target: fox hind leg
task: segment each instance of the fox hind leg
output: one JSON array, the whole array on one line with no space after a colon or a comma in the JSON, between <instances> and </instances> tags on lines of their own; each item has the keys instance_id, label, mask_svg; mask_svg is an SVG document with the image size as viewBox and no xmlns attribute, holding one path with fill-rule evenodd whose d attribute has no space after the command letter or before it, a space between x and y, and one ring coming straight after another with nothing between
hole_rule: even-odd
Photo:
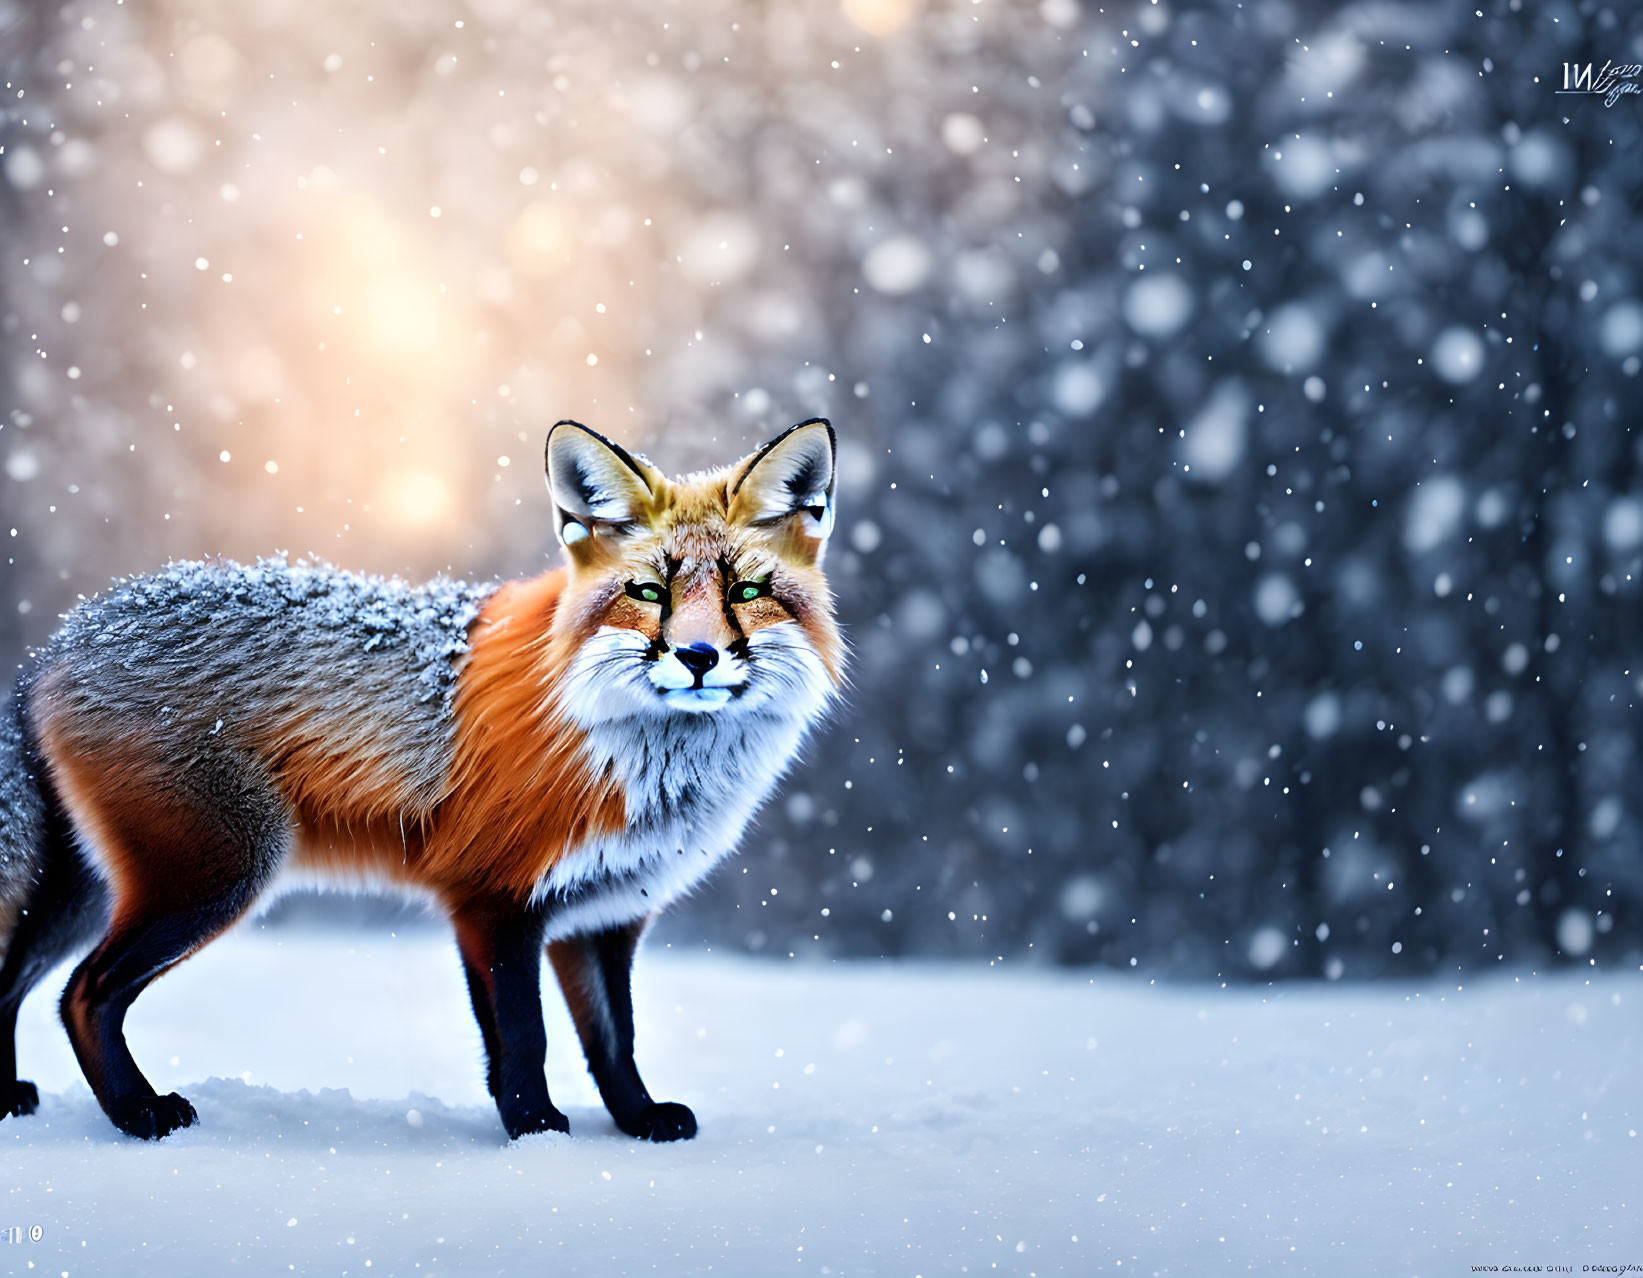
<instances>
[{"instance_id":1,"label":"fox hind leg","mask_svg":"<svg viewBox=\"0 0 1643 1278\"><path fill-rule=\"evenodd\" d=\"M192 1105L176 1093L159 1096L130 1055L122 1029L125 1014L146 985L237 922L276 872L290 848L290 813L271 786L259 783L249 767L219 761L212 770L196 758L183 778L152 774L145 783L126 769L117 792L97 785L74 787L95 811L77 814L97 834L99 853L111 883L113 902L108 933L73 973L60 1001L61 1018L87 1081L110 1120L127 1135L153 1139L197 1121Z\"/></svg>"},{"instance_id":2,"label":"fox hind leg","mask_svg":"<svg viewBox=\"0 0 1643 1278\"><path fill-rule=\"evenodd\" d=\"M568 1005L596 1085L618 1128L632 1137L660 1142L694 1138L698 1127L693 1112L682 1103L653 1101L639 1074L634 1055L634 1027L631 994L631 970L637 947L648 918L612 929L550 942L548 953Z\"/></svg>"}]
</instances>

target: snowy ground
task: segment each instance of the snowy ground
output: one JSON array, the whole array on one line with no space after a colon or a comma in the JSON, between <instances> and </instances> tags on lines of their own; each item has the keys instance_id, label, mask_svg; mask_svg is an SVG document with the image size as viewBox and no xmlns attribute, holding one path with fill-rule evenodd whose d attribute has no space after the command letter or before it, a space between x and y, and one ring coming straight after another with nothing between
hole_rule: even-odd
<instances>
[{"instance_id":1,"label":"snowy ground","mask_svg":"<svg viewBox=\"0 0 1643 1278\"><path fill-rule=\"evenodd\" d=\"M368 934L242 930L154 986L128 1023L133 1050L159 1086L191 1097L203 1124L155 1146L120 1138L93 1105L44 996L26 1007L19 1054L45 1094L38 1116L0 1123L0 1227L42 1225L42 1241L0 1245L7 1272L59 1275L382 1274L798 1275L1119 1274L1461 1275L1482 1264L1643 1264L1643 990L1635 973L1378 987L1156 987L1139 978L980 966L860 964L815 967L646 951L639 974L641 1059L654 1092L693 1104L703 1128L695 1143L653 1148L619 1137L595 1102L557 997L550 1007L550 1084L575 1133L508 1144L479 1083L477 1040L452 952L439 933Z\"/></svg>"}]
</instances>

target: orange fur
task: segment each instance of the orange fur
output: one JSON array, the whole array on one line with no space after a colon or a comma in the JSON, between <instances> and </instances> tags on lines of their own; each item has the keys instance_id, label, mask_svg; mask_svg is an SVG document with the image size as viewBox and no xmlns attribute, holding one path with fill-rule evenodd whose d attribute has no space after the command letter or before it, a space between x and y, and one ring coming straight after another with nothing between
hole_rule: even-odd
<instances>
[{"instance_id":1,"label":"orange fur","mask_svg":"<svg viewBox=\"0 0 1643 1278\"><path fill-rule=\"evenodd\" d=\"M292 863L296 868L314 873L321 880L367 887L379 882L423 888L417 865L426 837L426 825L415 821L400 822L389 816L364 821L342 820L321 809L299 808Z\"/></svg>"},{"instance_id":2,"label":"orange fur","mask_svg":"<svg viewBox=\"0 0 1643 1278\"><path fill-rule=\"evenodd\" d=\"M590 837L619 833L626 823L623 796L610 778L589 776L581 757L583 733L557 716L550 672L567 667L579 636L551 628L565 588L565 574L556 570L533 580L508 583L491 599L473 628L471 653L456 696L457 742L449 796L439 807L417 867L421 880L448 893L494 892L522 898L567 850Z\"/></svg>"},{"instance_id":3,"label":"orange fur","mask_svg":"<svg viewBox=\"0 0 1643 1278\"><path fill-rule=\"evenodd\" d=\"M381 760L348 748L352 744L320 732L289 731L273 767L283 790L298 808L317 819L350 828L371 825L384 820L421 822L429 811L405 783L405 779Z\"/></svg>"},{"instance_id":4,"label":"orange fur","mask_svg":"<svg viewBox=\"0 0 1643 1278\"><path fill-rule=\"evenodd\" d=\"M177 782L175 767L155 754L149 741L129 738L108 743L94 753L78 748L49 717L43 726L42 743L52 761L53 778L80 832L96 847L100 866L110 882L112 903L111 934L125 931L161 914L221 896L246 876L248 850L208 793L197 793Z\"/></svg>"},{"instance_id":5,"label":"orange fur","mask_svg":"<svg viewBox=\"0 0 1643 1278\"><path fill-rule=\"evenodd\" d=\"M81 833L99 848L101 861L110 881L116 915L140 913L147 890L141 876L142 864L119 831L112 817L129 799L139 806L143 801L142 788L132 777L122 782L110 758L98 769L66 747L49 720L41 739L53 762L53 778Z\"/></svg>"}]
</instances>

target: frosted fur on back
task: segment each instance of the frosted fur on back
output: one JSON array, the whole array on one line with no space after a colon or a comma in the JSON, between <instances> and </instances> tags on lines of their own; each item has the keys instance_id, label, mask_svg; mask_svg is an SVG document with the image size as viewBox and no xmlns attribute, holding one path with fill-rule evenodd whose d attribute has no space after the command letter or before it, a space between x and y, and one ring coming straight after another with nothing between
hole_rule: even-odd
<instances>
[{"instance_id":1,"label":"frosted fur on back","mask_svg":"<svg viewBox=\"0 0 1643 1278\"><path fill-rule=\"evenodd\" d=\"M40 657L35 699L55 736L92 748L127 739L143 739L155 752L174 761L239 749L258 757L283 781L287 799L318 801L345 816L426 815L441 798L452 748L451 702L468 647L468 630L495 584L472 585L441 578L419 585L341 570L323 563L269 558L248 566L226 561L178 562L157 573L127 578L73 610Z\"/></svg>"}]
</instances>

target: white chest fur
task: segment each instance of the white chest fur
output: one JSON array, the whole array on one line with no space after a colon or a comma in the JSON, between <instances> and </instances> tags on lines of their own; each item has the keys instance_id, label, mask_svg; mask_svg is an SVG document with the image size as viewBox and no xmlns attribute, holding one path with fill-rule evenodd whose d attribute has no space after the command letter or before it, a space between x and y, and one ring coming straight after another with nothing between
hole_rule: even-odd
<instances>
[{"instance_id":1,"label":"white chest fur","mask_svg":"<svg viewBox=\"0 0 1643 1278\"><path fill-rule=\"evenodd\" d=\"M641 715L601 722L587 732L588 764L595 775L611 774L624 788L628 827L620 834L589 841L561 858L538 885L535 899L556 904L548 923L549 939L615 926L652 913L688 891L735 848L747 823L794 758L805 726L802 719L757 713Z\"/></svg>"}]
</instances>

